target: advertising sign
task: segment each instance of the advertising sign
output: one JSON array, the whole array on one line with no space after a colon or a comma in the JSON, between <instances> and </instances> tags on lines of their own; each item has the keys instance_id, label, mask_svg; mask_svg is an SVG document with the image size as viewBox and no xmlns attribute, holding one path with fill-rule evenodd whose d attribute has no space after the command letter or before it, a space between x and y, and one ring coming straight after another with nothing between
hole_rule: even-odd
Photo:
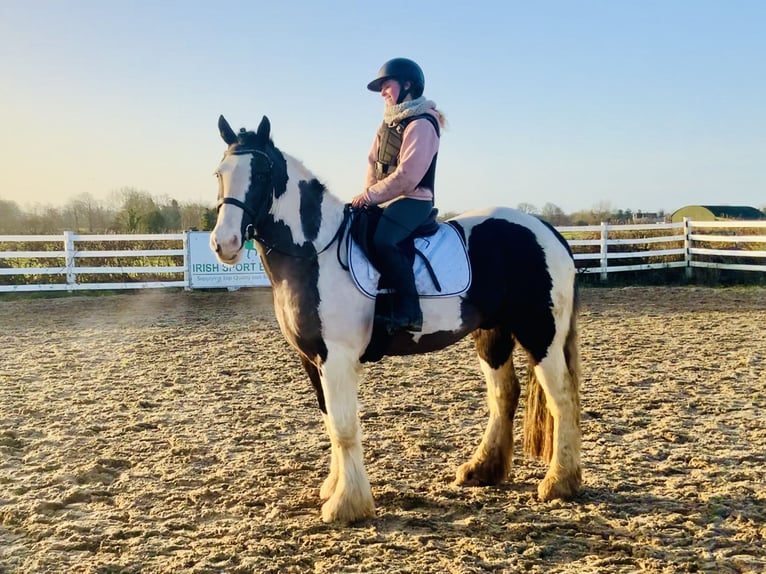
<instances>
[{"instance_id":1,"label":"advertising sign","mask_svg":"<svg viewBox=\"0 0 766 574\"><path fill-rule=\"evenodd\" d=\"M246 242L243 256L235 265L229 265L219 262L209 245L210 232L188 232L187 243L189 254L189 287L193 289L239 287L257 287L270 285L252 240Z\"/></svg>"}]
</instances>

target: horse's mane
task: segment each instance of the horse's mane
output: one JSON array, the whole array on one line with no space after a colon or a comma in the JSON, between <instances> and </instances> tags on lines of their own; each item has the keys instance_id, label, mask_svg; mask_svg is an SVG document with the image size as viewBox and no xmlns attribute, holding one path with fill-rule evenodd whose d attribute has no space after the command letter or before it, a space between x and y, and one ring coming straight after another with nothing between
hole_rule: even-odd
<instances>
[{"instance_id":1,"label":"horse's mane","mask_svg":"<svg viewBox=\"0 0 766 574\"><path fill-rule=\"evenodd\" d=\"M246 148L260 148L266 145L277 159L277 163L282 163L284 176L295 181L305 181L310 183L309 189L319 196L324 196L325 201L336 202L339 207L343 205L343 201L333 194L319 178L300 160L276 147L270 136L267 142L255 132L242 128L237 135L237 147Z\"/></svg>"}]
</instances>

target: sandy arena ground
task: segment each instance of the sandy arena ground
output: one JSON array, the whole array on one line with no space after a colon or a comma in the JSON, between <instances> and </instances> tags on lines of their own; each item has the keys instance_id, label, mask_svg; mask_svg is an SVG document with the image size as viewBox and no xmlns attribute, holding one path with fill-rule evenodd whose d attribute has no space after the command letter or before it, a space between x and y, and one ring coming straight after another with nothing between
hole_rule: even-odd
<instances>
[{"instance_id":1,"label":"sandy arena ground","mask_svg":"<svg viewBox=\"0 0 766 574\"><path fill-rule=\"evenodd\" d=\"M498 488L459 488L452 485L455 469L473 454L487 419L484 385L470 339L446 351L425 356L389 359L366 368L360 396L367 466L377 506L377 518L349 528L322 524L318 489L328 470L329 446L310 384L277 328L268 291L158 293L0 301L0 573L235 573L304 572L459 573L764 572L766 560L766 289L685 288L584 289L581 315L584 493L574 502L539 503L534 494L545 467L516 453L514 480Z\"/></svg>"}]
</instances>

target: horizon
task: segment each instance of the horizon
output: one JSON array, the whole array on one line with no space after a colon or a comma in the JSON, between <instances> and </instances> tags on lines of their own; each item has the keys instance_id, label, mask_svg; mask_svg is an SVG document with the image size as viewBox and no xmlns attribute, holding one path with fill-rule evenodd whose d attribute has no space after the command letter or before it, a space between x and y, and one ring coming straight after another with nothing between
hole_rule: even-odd
<instances>
[{"instance_id":1,"label":"horizon","mask_svg":"<svg viewBox=\"0 0 766 574\"><path fill-rule=\"evenodd\" d=\"M766 205L748 205L724 203L688 204L671 209L662 208L658 209L626 208L616 205L607 205L604 201L600 204L571 211L562 210L563 215L567 217L583 214L593 214L607 212L611 215L624 214L664 217L671 217L675 212L689 207L720 208L753 208L766 214ZM205 202L199 202L190 200L180 201L172 197L161 195L157 196L145 191L132 188L116 190L109 193L116 196L124 192L146 194L160 207L168 205L175 201L181 207L189 206L215 209L215 201ZM69 198L60 204L44 203L26 204L12 200L7 200L0 195L0 201L12 201L23 211L28 215L35 215L37 210L44 209L51 209L58 210L68 207L72 204L85 198L81 196ZM525 211L529 207L534 207L535 211L527 211L535 216L543 216L548 204L536 205L521 203L511 207ZM89 196L101 207L110 208L107 199ZM439 217L459 215L460 212L440 209ZM113 209L118 210L123 205L115 205ZM561 207L551 203L552 207L560 208Z\"/></svg>"},{"instance_id":2,"label":"horizon","mask_svg":"<svg viewBox=\"0 0 766 574\"><path fill-rule=\"evenodd\" d=\"M300 160L337 196L347 201L362 189L368 151L382 114L382 100L364 87L384 61L402 55L418 61L426 73L426 94L445 112L449 125L442 137L436 183L436 205L442 212L460 212L491 205L554 204L567 214L608 205L615 209L669 213L687 205L747 205L761 210L766 203L766 75L758 72L766 58L766 3L750 0L679 0L620 3L598 0L575 4L554 0L542 4L482 2L466 7L394 1L390 11L407 9L417 33L404 26L382 26L378 12L357 2L334 0L318 5L307 0L268 6L232 1L224 9L207 2L141 1L122 6L87 0L69 2L8 0L0 6L0 72L5 80L0 99L3 151L0 155L0 198L23 206L61 206L85 193L102 202L125 187L187 203L214 204L217 188L212 174L224 148L215 126L220 113L235 127L253 127L268 114L276 146Z\"/></svg>"}]
</instances>

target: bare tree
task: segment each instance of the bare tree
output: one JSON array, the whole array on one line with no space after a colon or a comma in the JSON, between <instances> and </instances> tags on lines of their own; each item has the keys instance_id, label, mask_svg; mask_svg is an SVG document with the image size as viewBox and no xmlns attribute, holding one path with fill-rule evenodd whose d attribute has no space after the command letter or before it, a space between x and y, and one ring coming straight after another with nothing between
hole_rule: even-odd
<instances>
[{"instance_id":1,"label":"bare tree","mask_svg":"<svg viewBox=\"0 0 766 574\"><path fill-rule=\"evenodd\" d=\"M68 219L65 229L82 232L91 233L96 233L108 231L111 225L112 215L102 202L93 197L91 194L83 193L71 200L65 207L64 213Z\"/></svg>"},{"instance_id":2,"label":"bare tree","mask_svg":"<svg viewBox=\"0 0 766 574\"><path fill-rule=\"evenodd\" d=\"M23 213L16 202L13 201L0 199L0 233L11 234L16 234L24 231L23 220L22 222Z\"/></svg>"},{"instance_id":3,"label":"bare tree","mask_svg":"<svg viewBox=\"0 0 766 574\"><path fill-rule=\"evenodd\" d=\"M549 202L544 205L540 214L543 219L553 225L566 225L570 222L568 217L559 206Z\"/></svg>"},{"instance_id":4,"label":"bare tree","mask_svg":"<svg viewBox=\"0 0 766 574\"><path fill-rule=\"evenodd\" d=\"M203 223L205 215L210 210L213 214L213 227L216 215L215 211L207 206L196 203L187 203L180 206L180 230L200 229L207 230L212 229L212 226L208 227Z\"/></svg>"},{"instance_id":5,"label":"bare tree","mask_svg":"<svg viewBox=\"0 0 766 574\"><path fill-rule=\"evenodd\" d=\"M537 215L540 213L537 207L530 203L522 202L517 205L517 210L533 215Z\"/></svg>"},{"instance_id":6,"label":"bare tree","mask_svg":"<svg viewBox=\"0 0 766 574\"><path fill-rule=\"evenodd\" d=\"M603 221L609 221L613 213L613 209L611 203L607 201L601 201L593 207L591 211L594 217L599 223Z\"/></svg>"}]
</instances>

